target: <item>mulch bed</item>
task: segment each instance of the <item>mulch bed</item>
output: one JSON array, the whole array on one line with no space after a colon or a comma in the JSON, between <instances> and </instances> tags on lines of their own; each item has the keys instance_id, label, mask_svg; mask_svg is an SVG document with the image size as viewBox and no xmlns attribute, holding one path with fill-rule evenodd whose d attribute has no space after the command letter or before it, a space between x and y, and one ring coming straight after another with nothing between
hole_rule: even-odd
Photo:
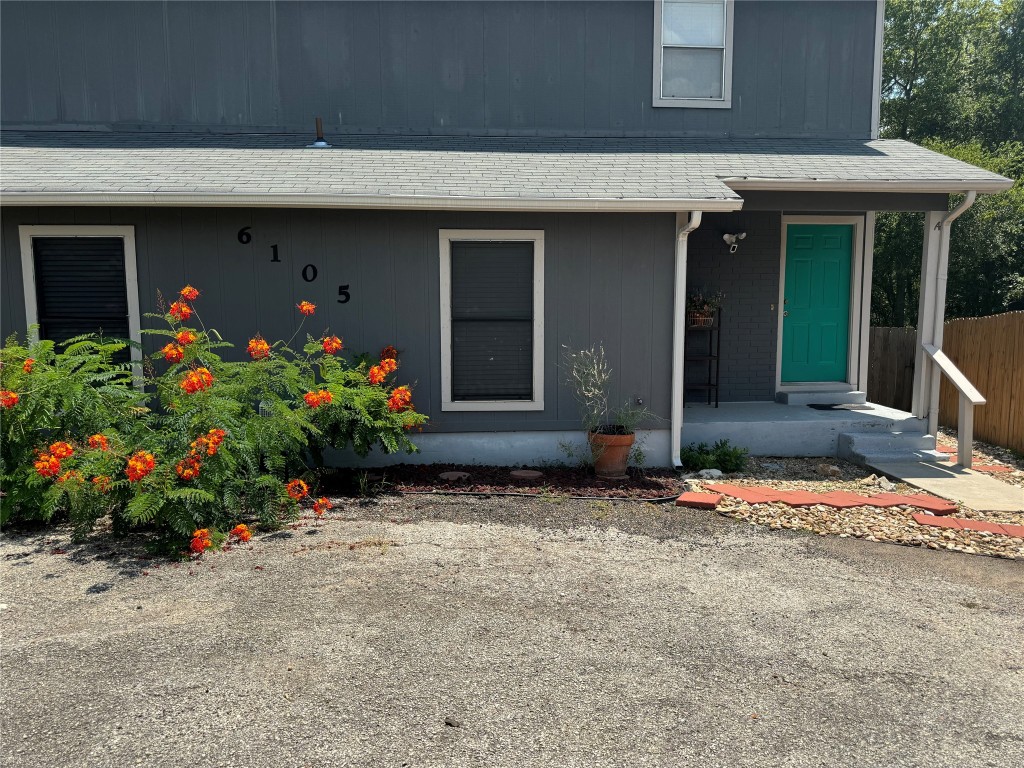
<instances>
[{"instance_id":1,"label":"mulch bed","mask_svg":"<svg viewBox=\"0 0 1024 768\"><path fill-rule=\"evenodd\" d=\"M631 471L630 478L623 480L607 480L596 477L591 470L573 467L538 467L543 476L535 480L522 480L511 477L510 473L515 467L442 464L420 465L402 464L370 471L362 486L369 485L374 492L430 493L521 494L536 496L565 496L591 498L613 498L647 500L675 497L685 490L682 478L671 470L652 469L641 472ZM323 476L320 489L329 494L357 495L361 489L359 471L341 470ZM438 476L449 471L461 471L470 473L469 479L461 482L445 482Z\"/></svg>"}]
</instances>

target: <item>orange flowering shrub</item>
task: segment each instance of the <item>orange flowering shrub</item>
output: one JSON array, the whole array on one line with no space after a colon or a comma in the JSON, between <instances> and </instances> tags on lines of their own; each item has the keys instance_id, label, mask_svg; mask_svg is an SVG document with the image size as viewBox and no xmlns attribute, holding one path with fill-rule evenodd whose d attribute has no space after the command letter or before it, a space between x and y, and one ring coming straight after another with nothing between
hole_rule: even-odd
<instances>
[{"instance_id":1,"label":"orange flowering shrub","mask_svg":"<svg viewBox=\"0 0 1024 768\"><path fill-rule=\"evenodd\" d=\"M104 434L94 434L88 438L88 446L91 448L98 449L102 451L109 451L109 440Z\"/></svg>"},{"instance_id":2,"label":"orange flowering shrub","mask_svg":"<svg viewBox=\"0 0 1024 768\"><path fill-rule=\"evenodd\" d=\"M210 371L206 367L201 367L186 373L179 385L186 394L192 394L209 389L213 384L214 379Z\"/></svg>"},{"instance_id":3,"label":"orange flowering shrub","mask_svg":"<svg viewBox=\"0 0 1024 768\"><path fill-rule=\"evenodd\" d=\"M292 348L292 341L268 341L254 334L237 362L220 356L232 346L213 331L201 331L202 295L198 288L187 284L167 307L162 297L143 334L160 338L143 364L146 389L136 388L131 367L112 361L126 344L96 337L76 341L61 353L48 341L28 347L9 342L0 361L0 393L4 495L0 524L15 515L43 517L67 513L83 532L99 518L109 514L120 528L142 523L175 536L183 549L202 552L230 540L247 541L249 530L234 524L246 515L271 528L298 514L300 503L311 496L309 465L323 466L326 449L349 448L362 457L375 448L387 452L416 450L405 431L426 421L413 407L410 387L384 383L399 369L398 352L392 345L384 348L379 359L345 355L342 338L320 330ZM304 320L315 315L316 305L305 300L296 305ZM322 495L311 505L318 516L332 507ZM39 435L58 435L56 442L41 443Z\"/></svg>"},{"instance_id":4,"label":"orange flowering shrub","mask_svg":"<svg viewBox=\"0 0 1024 768\"><path fill-rule=\"evenodd\" d=\"M335 336L324 337L322 343L322 347L325 354L333 355L339 352L343 349L343 342L339 337Z\"/></svg>"},{"instance_id":5,"label":"orange flowering shrub","mask_svg":"<svg viewBox=\"0 0 1024 768\"><path fill-rule=\"evenodd\" d=\"M261 336L257 336L249 340L247 348L248 353L253 360L263 359L270 356L270 346Z\"/></svg>"},{"instance_id":6,"label":"orange flowering shrub","mask_svg":"<svg viewBox=\"0 0 1024 768\"><path fill-rule=\"evenodd\" d=\"M173 318L182 322L188 321L191 317L193 313L193 309L186 303L178 301L171 304L169 313Z\"/></svg>"},{"instance_id":7,"label":"orange flowering shrub","mask_svg":"<svg viewBox=\"0 0 1024 768\"><path fill-rule=\"evenodd\" d=\"M160 351L163 355L166 361L172 363L177 363L182 361L184 357L184 349L176 344L170 343L163 347Z\"/></svg>"},{"instance_id":8,"label":"orange flowering shrub","mask_svg":"<svg viewBox=\"0 0 1024 768\"><path fill-rule=\"evenodd\" d=\"M252 538L252 534L248 526L244 524L239 524L230 530L229 536L236 539L241 542L247 542Z\"/></svg>"},{"instance_id":9,"label":"orange flowering shrub","mask_svg":"<svg viewBox=\"0 0 1024 768\"><path fill-rule=\"evenodd\" d=\"M126 470L126 475L131 482L138 482L150 474L155 467L155 458L153 454L146 451L136 451L128 460Z\"/></svg>"},{"instance_id":10,"label":"orange flowering shrub","mask_svg":"<svg viewBox=\"0 0 1024 768\"><path fill-rule=\"evenodd\" d=\"M185 329L176 334L175 339L178 345L187 346L193 343L197 340L197 334L191 330Z\"/></svg>"},{"instance_id":11,"label":"orange flowering shrub","mask_svg":"<svg viewBox=\"0 0 1024 768\"><path fill-rule=\"evenodd\" d=\"M303 481L299 479L294 479L287 484L287 495L296 501L300 501L307 496L309 492L308 485Z\"/></svg>"}]
</instances>

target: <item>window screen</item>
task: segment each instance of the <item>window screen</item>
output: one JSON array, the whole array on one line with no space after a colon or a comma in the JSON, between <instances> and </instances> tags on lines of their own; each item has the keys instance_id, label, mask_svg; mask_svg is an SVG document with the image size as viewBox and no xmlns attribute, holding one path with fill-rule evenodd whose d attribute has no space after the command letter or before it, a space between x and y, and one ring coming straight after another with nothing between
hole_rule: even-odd
<instances>
[{"instance_id":1,"label":"window screen","mask_svg":"<svg viewBox=\"0 0 1024 768\"><path fill-rule=\"evenodd\" d=\"M38 319L41 338L61 342L84 333L101 332L105 336L123 339L129 339L128 307L125 268L124 240L117 237L37 237L32 239ZM126 349L121 356L127 361L129 355Z\"/></svg>"},{"instance_id":2,"label":"window screen","mask_svg":"<svg viewBox=\"0 0 1024 768\"><path fill-rule=\"evenodd\" d=\"M452 399L456 401L533 400L533 284L534 246L532 242L451 242Z\"/></svg>"},{"instance_id":3,"label":"window screen","mask_svg":"<svg viewBox=\"0 0 1024 768\"><path fill-rule=\"evenodd\" d=\"M662 53L661 94L663 98L723 100L725 87L726 21L726 0L664 0L662 17Z\"/></svg>"}]
</instances>

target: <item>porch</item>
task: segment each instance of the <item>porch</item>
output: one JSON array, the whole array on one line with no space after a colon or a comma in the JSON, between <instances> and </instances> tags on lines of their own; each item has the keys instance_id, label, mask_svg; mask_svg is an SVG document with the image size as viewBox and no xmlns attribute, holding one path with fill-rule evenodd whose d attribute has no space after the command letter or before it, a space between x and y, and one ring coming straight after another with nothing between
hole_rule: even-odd
<instances>
[{"instance_id":1,"label":"porch","mask_svg":"<svg viewBox=\"0 0 1024 768\"><path fill-rule=\"evenodd\" d=\"M689 403L685 409L682 434L682 445L714 442L726 438L733 444L747 448L754 456L839 456L843 443L842 435L874 435L881 440L891 440L893 434L924 436L927 420L899 410L871 403L832 406L798 405L769 402L726 402L717 408Z\"/></svg>"}]
</instances>

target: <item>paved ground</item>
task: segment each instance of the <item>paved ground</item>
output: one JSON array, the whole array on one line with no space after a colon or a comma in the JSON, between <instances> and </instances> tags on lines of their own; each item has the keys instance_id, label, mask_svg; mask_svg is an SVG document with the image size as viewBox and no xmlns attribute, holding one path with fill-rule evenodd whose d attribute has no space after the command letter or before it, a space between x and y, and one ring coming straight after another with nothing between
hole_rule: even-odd
<instances>
[{"instance_id":1,"label":"paved ground","mask_svg":"<svg viewBox=\"0 0 1024 768\"><path fill-rule=\"evenodd\" d=\"M251 548L206 557L194 566L156 566L104 545L70 546L58 537L16 536L1 544L3 764L7 766L667 766L1008 766L1024 762L1024 566L1017 562L756 528L711 515L641 504L420 498L342 509L340 519L254 539Z\"/></svg>"}]
</instances>

